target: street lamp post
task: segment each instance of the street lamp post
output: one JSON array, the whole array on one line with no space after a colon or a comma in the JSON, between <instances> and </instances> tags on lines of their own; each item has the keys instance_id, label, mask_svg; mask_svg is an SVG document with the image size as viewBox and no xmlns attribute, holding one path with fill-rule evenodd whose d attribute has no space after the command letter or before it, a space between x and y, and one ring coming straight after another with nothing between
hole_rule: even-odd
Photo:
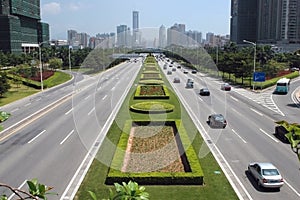
<instances>
[{"instance_id":1,"label":"street lamp post","mask_svg":"<svg viewBox=\"0 0 300 200\"><path fill-rule=\"evenodd\" d=\"M72 46L69 46L69 70L71 73L71 54L70 50L72 49Z\"/></svg>"},{"instance_id":2,"label":"street lamp post","mask_svg":"<svg viewBox=\"0 0 300 200\"><path fill-rule=\"evenodd\" d=\"M44 41L38 44L39 52L39 58L40 72L40 77L41 87L41 91L43 91L43 84L42 69L42 62L41 49L41 45L45 43L47 43L50 41Z\"/></svg>"},{"instance_id":3,"label":"street lamp post","mask_svg":"<svg viewBox=\"0 0 300 200\"><path fill-rule=\"evenodd\" d=\"M253 45L254 47L254 55L253 68L254 66L253 71L253 76L255 72L256 57L256 43L254 42L249 41L245 40L243 40L244 43L248 43ZM254 78L253 81L253 91L255 90L254 86L255 88L254 83Z\"/></svg>"}]
</instances>

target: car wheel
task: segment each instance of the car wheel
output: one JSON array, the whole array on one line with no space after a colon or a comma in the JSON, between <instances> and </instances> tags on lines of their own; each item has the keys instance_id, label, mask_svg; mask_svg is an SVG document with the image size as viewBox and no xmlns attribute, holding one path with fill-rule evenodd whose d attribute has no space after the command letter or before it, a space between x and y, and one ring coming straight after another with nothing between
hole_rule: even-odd
<instances>
[{"instance_id":1,"label":"car wheel","mask_svg":"<svg viewBox=\"0 0 300 200\"><path fill-rule=\"evenodd\" d=\"M257 185L260 190L262 187L260 182L258 178L257 181Z\"/></svg>"}]
</instances>

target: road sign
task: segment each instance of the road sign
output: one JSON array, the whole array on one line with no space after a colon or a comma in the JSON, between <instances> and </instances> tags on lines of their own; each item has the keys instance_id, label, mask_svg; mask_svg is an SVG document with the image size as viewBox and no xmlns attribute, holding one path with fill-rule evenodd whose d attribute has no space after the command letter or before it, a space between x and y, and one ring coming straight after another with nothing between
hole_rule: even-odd
<instances>
[{"instance_id":1,"label":"road sign","mask_svg":"<svg viewBox=\"0 0 300 200\"><path fill-rule=\"evenodd\" d=\"M266 78L265 73L266 72L254 72L253 77L253 81L256 82L264 82Z\"/></svg>"}]
</instances>

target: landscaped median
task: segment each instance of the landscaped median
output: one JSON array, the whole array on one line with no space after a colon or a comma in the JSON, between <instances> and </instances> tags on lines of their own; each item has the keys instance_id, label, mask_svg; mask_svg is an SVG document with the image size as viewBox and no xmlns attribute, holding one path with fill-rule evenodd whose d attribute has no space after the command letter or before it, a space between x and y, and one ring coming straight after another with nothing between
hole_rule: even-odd
<instances>
[{"instance_id":1,"label":"landscaped median","mask_svg":"<svg viewBox=\"0 0 300 200\"><path fill-rule=\"evenodd\" d=\"M106 184L112 184L116 182L127 182L130 180L134 180L140 184L155 185L203 185L203 173L195 152L192 146L185 129L181 124L181 120L167 121L130 121L132 120L126 122L115 154L106 180Z\"/></svg>"},{"instance_id":2,"label":"landscaped median","mask_svg":"<svg viewBox=\"0 0 300 200\"><path fill-rule=\"evenodd\" d=\"M109 197L109 188L113 188L112 184L126 182L132 180L136 182L140 185L146 185L147 191L150 195L150 199L170 199L174 200L189 199L238 199L235 193L211 153L199 158L200 152L208 148L199 133L186 111L182 106L180 102L166 78L161 71L153 56L148 56L125 100L119 111L100 148L97 155L90 168L75 198L78 200L85 199L88 195L88 191L93 191L101 199ZM162 78L163 83L159 84L144 84L141 78L145 71L153 73L154 67ZM135 98L138 96L143 96L143 87L146 95L142 98ZM162 96L168 96L168 98L159 98ZM146 81L152 82L153 78Z\"/></svg>"}]
</instances>

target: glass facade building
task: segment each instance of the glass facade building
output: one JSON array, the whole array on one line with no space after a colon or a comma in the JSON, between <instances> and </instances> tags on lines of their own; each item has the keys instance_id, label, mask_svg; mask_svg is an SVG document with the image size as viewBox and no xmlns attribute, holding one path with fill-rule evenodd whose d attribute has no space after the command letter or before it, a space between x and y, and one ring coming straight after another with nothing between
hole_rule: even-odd
<instances>
[{"instance_id":1,"label":"glass facade building","mask_svg":"<svg viewBox=\"0 0 300 200\"><path fill-rule=\"evenodd\" d=\"M34 48L38 47L38 44L45 41L49 41L49 25L40 21L40 0L0 0L0 50L4 52L16 53L20 53L27 49Z\"/></svg>"}]
</instances>

